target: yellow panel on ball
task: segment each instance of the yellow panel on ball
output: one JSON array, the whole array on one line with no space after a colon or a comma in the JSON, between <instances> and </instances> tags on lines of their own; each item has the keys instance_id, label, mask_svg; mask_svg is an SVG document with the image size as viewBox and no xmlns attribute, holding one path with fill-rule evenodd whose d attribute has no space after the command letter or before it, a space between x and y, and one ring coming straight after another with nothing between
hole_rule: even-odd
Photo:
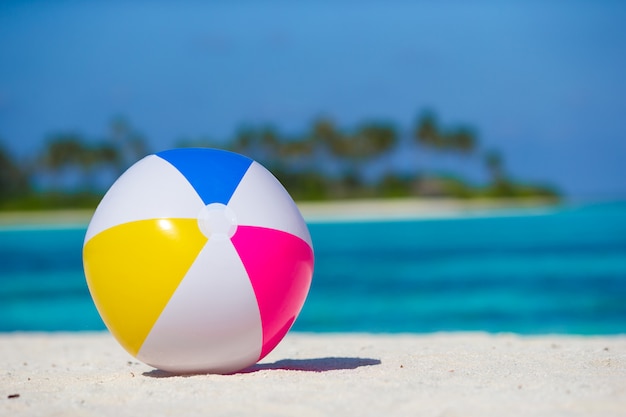
<instances>
[{"instance_id":1,"label":"yellow panel on ball","mask_svg":"<svg viewBox=\"0 0 626 417\"><path fill-rule=\"evenodd\" d=\"M197 219L187 219L170 218L134 221L109 228L97 234L86 242L83 251L84 267L88 285L97 308L106 325L128 352L135 356L161 313L208 239L199 231Z\"/></svg>"}]
</instances>

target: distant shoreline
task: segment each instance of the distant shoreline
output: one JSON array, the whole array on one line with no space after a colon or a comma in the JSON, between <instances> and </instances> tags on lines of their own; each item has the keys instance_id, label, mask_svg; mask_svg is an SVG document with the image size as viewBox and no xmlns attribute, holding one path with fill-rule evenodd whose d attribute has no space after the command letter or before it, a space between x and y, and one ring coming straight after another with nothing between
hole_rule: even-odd
<instances>
[{"instance_id":1,"label":"distant shoreline","mask_svg":"<svg viewBox=\"0 0 626 417\"><path fill-rule=\"evenodd\" d=\"M432 219L508 213L512 211L534 209L544 210L559 206L553 200L531 199L518 200L490 199L465 200L451 199L434 199L402 198L400 199L367 199L320 201L312 201L296 202L307 222L359 221L376 220ZM43 225L66 226L72 226L87 225L94 213L94 209L59 209L55 210L29 211L0 211L0 227L13 226L39 226Z\"/></svg>"},{"instance_id":2,"label":"distant shoreline","mask_svg":"<svg viewBox=\"0 0 626 417\"><path fill-rule=\"evenodd\" d=\"M12 211L0 212L0 227L13 226L31 226L50 225L63 226L88 224L95 210L87 209L58 209L56 210Z\"/></svg>"},{"instance_id":3,"label":"distant shoreline","mask_svg":"<svg viewBox=\"0 0 626 417\"><path fill-rule=\"evenodd\" d=\"M546 199L477 199L473 200L401 198L397 199L350 200L314 202L299 202L298 205L305 219L309 222L358 221L393 220L407 220L430 219L473 216L480 215L494 215L519 210L538 209L542 210L556 207L559 203Z\"/></svg>"}]
</instances>

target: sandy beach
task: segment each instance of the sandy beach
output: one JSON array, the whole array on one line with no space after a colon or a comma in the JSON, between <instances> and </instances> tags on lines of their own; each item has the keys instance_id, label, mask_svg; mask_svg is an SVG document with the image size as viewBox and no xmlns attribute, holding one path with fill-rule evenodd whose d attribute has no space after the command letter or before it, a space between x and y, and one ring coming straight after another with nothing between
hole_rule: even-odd
<instances>
[{"instance_id":1,"label":"sandy beach","mask_svg":"<svg viewBox=\"0 0 626 417\"><path fill-rule=\"evenodd\" d=\"M172 375L140 363L124 351L108 332L78 333L0 333L0 416L249 416L497 416L626 416L626 335L589 337L565 335L524 336L510 334L464 333L394 334L290 333L270 355L254 367L232 375ZM422 218L507 213L518 208L548 210L550 205L534 202L527 203L392 200L299 204L307 221ZM59 211L40 213L3 213L0 218L1 227L87 225L91 211Z\"/></svg>"},{"instance_id":2,"label":"sandy beach","mask_svg":"<svg viewBox=\"0 0 626 417\"><path fill-rule=\"evenodd\" d=\"M237 374L180 376L168 374L140 363L126 353L107 332L99 333L21 333L0 335L0 416L131 416L144 415L167 416L382 416L624 416L626 412L626 336L599 337L490 335L482 333L449 333L418 335L321 334L290 333L276 349L258 365Z\"/></svg>"},{"instance_id":3,"label":"sandy beach","mask_svg":"<svg viewBox=\"0 0 626 417\"><path fill-rule=\"evenodd\" d=\"M554 201L538 199L516 200L497 199L499 200L482 199L470 200L401 198L399 199L366 199L308 202L296 202L304 218L309 222L326 221L395 220L410 219L426 219L465 216L508 214L521 210L535 210L541 213L554 207ZM42 225L55 226L67 226L88 225L94 211L87 209L66 210L26 211L10 211L0 212L0 227L11 227L16 225L30 227L38 227Z\"/></svg>"}]
</instances>

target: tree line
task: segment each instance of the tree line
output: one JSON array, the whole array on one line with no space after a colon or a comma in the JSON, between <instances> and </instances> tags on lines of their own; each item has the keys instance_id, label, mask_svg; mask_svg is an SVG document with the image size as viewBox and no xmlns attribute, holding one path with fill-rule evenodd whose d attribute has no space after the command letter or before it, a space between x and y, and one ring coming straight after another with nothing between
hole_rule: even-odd
<instances>
[{"instance_id":1,"label":"tree line","mask_svg":"<svg viewBox=\"0 0 626 417\"><path fill-rule=\"evenodd\" d=\"M559 197L554 187L516 182L507 175L502 154L495 149L485 150L480 146L476 131L468 126L442 126L434 112L422 112L408 132L401 133L392 123L372 121L362 123L352 129L342 129L330 118L317 118L302 135L286 136L270 125L241 127L229 140L181 139L175 143L175 147L216 147L240 153L257 160L274 173L296 200L316 200L350 198L421 197L445 197L464 198L487 197ZM48 138L43 149L27 161L17 161L0 140L0 208L15 209L95 206L113 180L134 162L151 152L146 139L123 118L113 120L106 136L100 140L87 140L78 133L59 133ZM384 164L393 153L411 148L415 154L428 153L438 156L452 155L481 162L490 180L485 184L472 184L457 173L430 172L417 162L408 170L399 170L391 163ZM385 166L372 176L372 165Z\"/></svg>"}]
</instances>

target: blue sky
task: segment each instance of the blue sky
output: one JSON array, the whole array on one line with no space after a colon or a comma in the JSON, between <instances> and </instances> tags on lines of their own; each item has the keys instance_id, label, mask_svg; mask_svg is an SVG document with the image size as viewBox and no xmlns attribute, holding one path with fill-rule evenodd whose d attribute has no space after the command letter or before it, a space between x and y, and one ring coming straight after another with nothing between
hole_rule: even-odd
<instances>
[{"instance_id":1,"label":"blue sky","mask_svg":"<svg viewBox=\"0 0 626 417\"><path fill-rule=\"evenodd\" d=\"M553 182L573 198L613 198L626 196L626 1L424 1L215 1L211 2L119 1L5 1L0 4L0 137L15 154L23 156L40 150L49 134L72 131L94 139L104 136L113 117L123 115L148 138L154 151L172 147L179 138L229 137L240 124L272 123L283 132L301 133L315 117L327 114L347 129L367 119L387 120L408 131L422 109L433 109L445 126L472 125L478 132L482 147L501 149L511 175L522 180Z\"/></svg>"}]
</instances>

